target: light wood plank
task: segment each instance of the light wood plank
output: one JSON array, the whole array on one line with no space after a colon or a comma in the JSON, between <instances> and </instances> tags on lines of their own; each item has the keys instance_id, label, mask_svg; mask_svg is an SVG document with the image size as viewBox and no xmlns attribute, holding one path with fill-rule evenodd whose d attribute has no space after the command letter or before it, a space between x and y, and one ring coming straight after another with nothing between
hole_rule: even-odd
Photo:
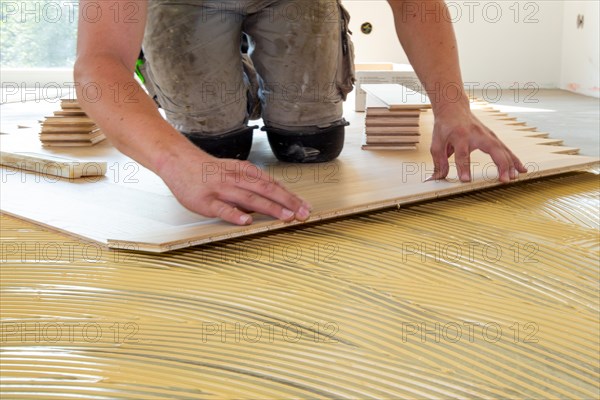
<instances>
[{"instance_id":1,"label":"light wood plank","mask_svg":"<svg viewBox=\"0 0 600 400\"><path fill-rule=\"evenodd\" d=\"M406 144L387 144L381 143L383 144L368 144L360 146L363 150L376 151L396 151L417 150L417 147L413 144L408 143Z\"/></svg>"},{"instance_id":2,"label":"light wood plank","mask_svg":"<svg viewBox=\"0 0 600 400\"><path fill-rule=\"evenodd\" d=\"M79 147L92 146L105 140L106 138L104 134L102 134L93 137L87 140L73 140L61 141L59 140L43 141L42 144L45 147Z\"/></svg>"},{"instance_id":3,"label":"light wood plank","mask_svg":"<svg viewBox=\"0 0 600 400\"><path fill-rule=\"evenodd\" d=\"M61 107L62 109L81 110L81 108L77 100L69 99L65 99L61 100Z\"/></svg>"},{"instance_id":4,"label":"light wood plank","mask_svg":"<svg viewBox=\"0 0 600 400\"><path fill-rule=\"evenodd\" d=\"M103 133L98 130L92 132L80 134L76 133L44 133L40 134L40 138L42 142L53 141L89 141L98 137L104 137Z\"/></svg>"},{"instance_id":5,"label":"light wood plank","mask_svg":"<svg viewBox=\"0 0 600 400\"><path fill-rule=\"evenodd\" d=\"M368 107L366 111L366 115L367 119L371 117L398 118L416 118L420 117L421 110L408 109L406 110L396 110L392 111L387 108L373 107Z\"/></svg>"},{"instance_id":6,"label":"light wood plank","mask_svg":"<svg viewBox=\"0 0 600 400\"><path fill-rule=\"evenodd\" d=\"M69 126L73 125L78 126L94 126L95 122L87 116L83 116L77 117L50 116L45 118L43 125L61 126L65 126L65 125Z\"/></svg>"},{"instance_id":7,"label":"light wood plank","mask_svg":"<svg viewBox=\"0 0 600 400\"><path fill-rule=\"evenodd\" d=\"M395 144L412 143L419 143L419 135L413 136L401 136L397 135L393 136L375 135L370 135L366 137L366 144L383 144L385 143L390 144L397 143Z\"/></svg>"},{"instance_id":8,"label":"light wood plank","mask_svg":"<svg viewBox=\"0 0 600 400\"><path fill-rule=\"evenodd\" d=\"M71 179L93 176L101 176L106 174L107 168L106 162L95 162L76 160L44 154L27 152L15 153L11 153L2 151L0 154L0 164L6 167L16 169L31 171L38 173Z\"/></svg>"},{"instance_id":9,"label":"light wood plank","mask_svg":"<svg viewBox=\"0 0 600 400\"><path fill-rule=\"evenodd\" d=\"M81 110L75 109L71 110L68 110L54 111L54 116L64 117L77 116L86 116L86 113Z\"/></svg>"},{"instance_id":10,"label":"light wood plank","mask_svg":"<svg viewBox=\"0 0 600 400\"><path fill-rule=\"evenodd\" d=\"M369 118L367 115L366 126L369 127L395 127L400 126L419 127L419 118Z\"/></svg>"},{"instance_id":11,"label":"light wood plank","mask_svg":"<svg viewBox=\"0 0 600 400\"><path fill-rule=\"evenodd\" d=\"M409 127L403 126L396 126L392 127L386 126L367 126L365 129L366 134L370 136L371 135L419 135L419 127L407 126Z\"/></svg>"},{"instance_id":12,"label":"light wood plank","mask_svg":"<svg viewBox=\"0 0 600 400\"><path fill-rule=\"evenodd\" d=\"M360 87L370 95L375 97L386 105L391 110L399 110L408 109L412 110L417 109L427 109L431 108L431 103L428 97L424 94L419 93L399 84L364 84Z\"/></svg>"},{"instance_id":13,"label":"light wood plank","mask_svg":"<svg viewBox=\"0 0 600 400\"><path fill-rule=\"evenodd\" d=\"M240 227L192 213L180 205L158 177L110 146L107 141L89 148L42 148L37 138L37 132L33 128L29 134L1 135L0 142L3 150L40 152L44 154L69 157L89 161L107 161L109 166L108 175L96 180L85 179L36 182L36 175L3 169L4 180L0 203L3 212L115 248L129 248L152 252L160 252L302 224L297 222L284 223L265 216L255 215L255 223L250 226ZM489 156L477 151L472 154L473 183L460 183L453 165L447 181L425 182L434 169L429 151L434 116L430 110L422 114L420 131L422 143L413 151L361 151L365 118L353 117L354 125L349 127L344 150L336 162L318 165L296 165L277 162L263 136L257 134L250 159L288 187L312 203L314 209L309 222L451 195L501 185L495 178L496 170ZM495 133L530 167L530 172L519 177L521 181L597 166L598 159L560 153L563 147L544 145L558 140L531 137L518 126L508 126L487 110L475 109L475 113L485 124L493 125ZM44 207L39 207L39 198L44 198ZM30 196L33 191L39 195ZM566 149L571 153L576 149Z\"/></svg>"}]
</instances>

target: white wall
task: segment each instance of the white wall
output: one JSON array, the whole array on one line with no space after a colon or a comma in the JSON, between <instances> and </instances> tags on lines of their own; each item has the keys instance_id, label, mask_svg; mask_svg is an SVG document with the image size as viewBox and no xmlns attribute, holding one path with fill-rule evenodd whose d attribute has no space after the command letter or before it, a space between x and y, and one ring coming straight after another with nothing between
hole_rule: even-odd
<instances>
[{"instance_id":1,"label":"white wall","mask_svg":"<svg viewBox=\"0 0 600 400\"><path fill-rule=\"evenodd\" d=\"M522 88L530 81L541 88L562 88L584 94L599 97L599 59L600 37L599 26L600 0L446 0L452 14L439 17L452 19L457 33L464 82L482 85L496 82L504 88ZM397 39L391 10L386 0L342 0L352 15L351 28L357 52L357 61L368 62L384 61L402 63L409 63ZM30 72L3 69L0 78L1 82L23 82L29 85L32 76ZM70 72L50 70L51 76L36 74L36 82L69 82L73 81ZM374 25L373 34L365 35L360 32L361 23L369 21ZM576 29L576 18L579 13L585 15L584 29ZM406 0L414 5L420 4L422 0Z\"/></svg>"},{"instance_id":2,"label":"white wall","mask_svg":"<svg viewBox=\"0 0 600 400\"><path fill-rule=\"evenodd\" d=\"M451 14L447 15L442 14L440 18L448 18L454 21L458 40L464 82L472 82L483 86L489 83L498 84L504 88L515 88L515 82L521 88L528 83L532 82L541 88L557 88L560 84L563 9L564 5L562 0L523 1L511 0L447 0ZM386 0L344 0L343 3L352 15L351 26L357 51L357 61L378 61L407 62L406 56L397 42L391 11ZM374 25L374 32L368 36L360 32L360 24L367 21ZM423 3L420 1L412 1L415 6Z\"/></svg>"},{"instance_id":3,"label":"white wall","mask_svg":"<svg viewBox=\"0 0 600 400\"><path fill-rule=\"evenodd\" d=\"M386 0L343 0L342 2L351 14L350 29L353 33L352 38L355 46L356 58L357 62L383 62L408 63L407 58L395 34L394 22L391 10ZM368 22L372 23L374 28L371 34L367 35L361 33L360 27L364 22Z\"/></svg>"},{"instance_id":4,"label":"white wall","mask_svg":"<svg viewBox=\"0 0 600 400\"><path fill-rule=\"evenodd\" d=\"M600 39L599 20L600 8L598 0L592 0L582 1L570 0L565 2L564 9L562 68L560 87L569 90L589 96L600 97L600 68L599 57ZM576 23L578 14L583 14L585 19L583 29L578 29Z\"/></svg>"}]
</instances>

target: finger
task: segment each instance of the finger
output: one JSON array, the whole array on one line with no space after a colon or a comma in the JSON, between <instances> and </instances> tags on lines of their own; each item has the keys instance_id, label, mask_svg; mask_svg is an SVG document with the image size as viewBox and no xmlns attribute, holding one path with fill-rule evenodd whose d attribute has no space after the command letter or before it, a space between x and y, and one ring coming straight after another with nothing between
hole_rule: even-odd
<instances>
[{"instance_id":1,"label":"finger","mask_svg":"<svg viewBox=\"0 0 600 400\"><path fill-rule=\"evenodd\" d=\"M263 193L273 192L277 195L281 195L284 194L283 198L274 198L273 200L277 201L281 200L286 201L281 205L298 212L303 205L309 212L312 208L311 205L305 200L294 194L281 183L255 165L249 162L243 162L244 166L242 170L243 172L243 182L253 184L258 183L264 192ZM247 189L254 190L244 183L243 187ZM279 188L272 188L270 184L273 184ZM292 199L291 199L287 196L292 196ZM293 200L290 204L289 200Z\"/></svg>"},{"instance_id":2,"label":"finger","mask_svg":"<svg viewBox=\"0 0 600 400\"><path fill-rule=\"evenodd\" d=\"M222 200L232 203L244 208L258 212L262 214L269 215L280 220L288 222L293 220L296 216L294 211L290 210L275 202L264 197L254 191L238 188L230 188L223 195Z\"/></svg>"},{"instance_id":3,"label":"finger","mask_svg":"<svg viewBox=\"0 0 600 400\"><path fill-rule=\"evenodd\" d=\"M208 216L216 217L236 225L249 225L252 223L252 219L251 215L243 212L232 205L218 199L213 199L209 205L209 209L210 215Z\"/></svg>"},{"instance_id":4,"label":"finger","mask_svg":"<svg viewBox=\"0 0 600 400\"><path fill-rule=\"evenodd\" d=\"M236 208L239 210L243 213L247 214L251 214L255 211L247 209L239 205L233 204L231 203L227 203L232 207Z\"/></svg>"},{"instance_id":5,"label":"finger","mask_svg":"<svg viewBox=\"0 0 600 400\"><path fill-rule=\"evenodd\" d=\"M482 143L478 146L480 149L490 155L498 168L499 178L500 181L505 183L518 177L518 171L526 172L526 170L518 159L503 142L498 139L493 140L489 140Z\"/></svg>"},{"instance_id":6,"label":"finger","mask_svg":"<svg viewBox=\"0 0 600 400\"><path fill-rule=\"evenodd\" d=\"M254 211L246 209L242 207L237 207L238 209L244 213L249 214L250 214Z\"/></svg>"},{"instance_id":7,"label":"finger","mask_svg":"<svg viewBox=\"0 0 600 400\"><path fill-rule=\"evenodd\" d=\"M295 217L300 220L306 220L309 216L312 208L310 204L290 191L266 172L261 169L257 166L247 161L228 160L227 170L239 172L236 174L228 174L231 178L228 183L246 190L257 193L261 196L278 203L284 211L273 216L285 220L289 220ZM289 213L288 210L294 211L292 217L288 218ZM267 215L275 214L272 212Z\"/></svg>"},{"instance_id":8,"label":"finger","mask_svg":"<svg viewBox=\"0 0 600 400\"><path fill-rule=\"evenodd\" d=\"M508 149L507 149L509 152L513 167L516 169L516 172L521 173L526 173L527 169L520 160L513 152ZM518 173L516 177L515 175L515 180L518 176Z\"/></svg>"},{"instance_id":9,"label":"finger","mask_svg":"<svg viewBox=\"0 0 600 400\"><path fill-rule=\"evenodd\" d=\"M467 143L462 143L459 147L455 147L455 164L456 162L458 176L461 182L471 182L470 161L470 151Z\"/></svg>"},{"instance_id":10,"label":"finger","mask_svg":"<svg viewBox=\"0 0 600 400\"><path fill-rule=\"evenodd\" d=\"M268 173L252 163L247 161L243 161L241 170L241 178L247 181L252 183L257 182L260 180L267 182L272 182L277 185L287 190L284 184L283 184L277 180Z\"/></svg>"},{"instance_id":11,"label":"finger","mask_svg":"<svg viewBox=\"0 0 600 400\"><path fill-rule=\"evenodd\" d=\"M443 149L438 146L432 145L431 151L432 157L434 164L434 170L433 175L426 181L436 180L440 180L445 179L448 174L449 170L449 166L447 152L445 145Z\"/></svg>"},{"instance_id":12,"label":"finger","mask_svg":"<svg viewBox=\"0 0 600 400\"><path fill-rule=\"evenodd\" d=\"M498 146L490 150L489 154L498 168L499 176L499 180L505 183L511 181L510 174L510 168L514 167L511 162L509 155L503 146Z\"/></svg>"},{"instance_id":13,"label":"finger","mask_svg":"<svg viewBox=\"0 0 600 400\"><path fill-rule=\"evenodd\" d=\"M246 207L252 205L251 209L286 221L291 219L287 217L289 210L293 213L292 217L302 221L306 220L310 215L310 205L305 201L272 180L259 179L258 181L242 180L237 188L246 190L249 194L244 193L240 198L240 192L235 192L239 199L245 202L235 202ZM257 201L260 199L268 200L268 207L276 207L266 213L264 207L266 203ZM244 201L244 196L250 199ZM260 210L255 207L262 207Z\"/></svg>"},{"instance_id":14,"label":"finger","mask_svg":"<svg viewBox=\"0 0 600 400\"><path fill-rule=\"evenodd\" d=\"M267 172L258 167L258 166L247 161L233 161L238 162L241 167L240 171L242 179L253 181L264 180L273 180Z\"/></svg>"},{"instance_id":15,"label":"finger","mask_svg":"<svg viewBox=\"0 0 600 400\"><path fill-rule=\"evenodd\" d=\"M509 156L511 159L511 161L509 169L509 178L512 180L518 179L520 171L519 170L519 166L520 162L518 159L514 158L510 155Z\"/></svg>"},{"instance_id":16,"label":"finger","mask_svg":"<svg viewBox=\"0 0 600 400\"><path fill-rule=\"evenodd\" d=\"M509 174L511 179L517 179L520 172L521 173L526 173L527 169L520 160L508 147L504 145L504 148L508 154L509 159L510 163Z\"/></svg>"}]
</instances>

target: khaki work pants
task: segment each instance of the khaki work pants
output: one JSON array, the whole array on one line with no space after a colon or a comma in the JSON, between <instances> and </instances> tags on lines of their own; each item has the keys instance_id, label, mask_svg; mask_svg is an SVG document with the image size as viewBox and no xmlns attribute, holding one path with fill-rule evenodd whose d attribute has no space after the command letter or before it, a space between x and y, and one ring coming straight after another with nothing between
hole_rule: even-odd
<instances>
[{"instance_id":1,"label":"khaki work pants","mask_svg":"<svg viewBox=\"0 0 600 400\"><path fill-rule=\"evenodd\" d=\"M337 123L342 119L342 103L352 89L354 80L354 52L348 29L349 15L338 0L229 0L215 1L193 0L149 0L149 12L143 45L146 61L143 68L147 88L165 111L169 122L181 132L214 135L235 131L246 126L249 119L262 118L267 126L293 131L308 127L324 128ZM248 63L244 63L240 48L243 33L247 35L250 48L247 58Z\"/></svg>"}]
</instances>

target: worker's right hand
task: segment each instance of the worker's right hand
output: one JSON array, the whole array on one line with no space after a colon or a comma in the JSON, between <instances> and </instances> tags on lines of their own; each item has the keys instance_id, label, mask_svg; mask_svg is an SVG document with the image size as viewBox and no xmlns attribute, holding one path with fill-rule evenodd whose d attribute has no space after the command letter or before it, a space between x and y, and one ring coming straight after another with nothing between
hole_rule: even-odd
<instances>
[{"instance_id":1,"label":"worker's right hand","mask_svg":"<svg viewBox=\"0 0 600 400\"><path fill-rule=\"evenodd\" d=\"M179 157L161 168L159 174L181 204L189 210L207 217L218 218L237 225L247 225L252 223L252 217L248 212L255 211L285 221L299 220L304 222L310 215L310 205L275 181L271 176L250 162L228 159L219 159L197 151L193 156Z\"/></svg>"}]
</instances>

